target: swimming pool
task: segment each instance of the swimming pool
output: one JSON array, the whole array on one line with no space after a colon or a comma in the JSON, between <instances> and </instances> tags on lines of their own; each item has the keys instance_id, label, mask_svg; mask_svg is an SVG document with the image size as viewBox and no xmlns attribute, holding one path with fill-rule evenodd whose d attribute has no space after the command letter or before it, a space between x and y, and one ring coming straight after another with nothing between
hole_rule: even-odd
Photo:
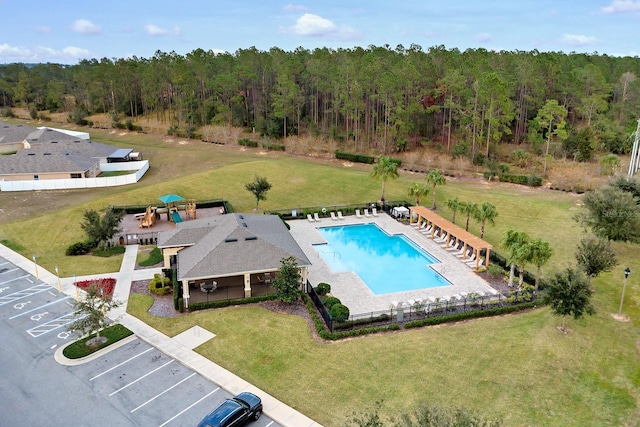
<instances>
[{"instance_id":1,"label":"swimming pool","mask_svg":"<svg viewBox=\"0 0 640 427\"><path fill-rule=\"evenodd\" d=\"M317 229L328 243L313 245L327 265L335 272L354 271L375 295L452 285L430 266L441 263L438 259L418 246L404 235L389 235L373 223L341 226L321 227Z\"/></svg>"}]
</instances>

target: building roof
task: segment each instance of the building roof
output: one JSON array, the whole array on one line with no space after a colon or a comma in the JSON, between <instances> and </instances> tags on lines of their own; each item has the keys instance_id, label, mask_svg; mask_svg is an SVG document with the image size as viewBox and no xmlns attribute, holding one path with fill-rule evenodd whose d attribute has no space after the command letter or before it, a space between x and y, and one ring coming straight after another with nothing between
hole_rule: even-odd
<instances>
[{"instance_id":1,"label":"building roof","mask_svg":"<svg viewBox=\"0 0 640 427\"><path fill-rule=\"evenodd\" d=\"M214 217L178 223L175 230L158 232L158 243L159 248L185 247L178 252L178 280L191 280L276 270L281 267L281 259L294 256L299 267L311 265L311 263L278 216L247 214L227 214Z\"/></svg>"},{"instance_id":2,"label":"building roof","mask_svg":"<svg viewBox=\"0 0 640 427\"><path fill-rule=\"evenodd\" d=\"M0 126L0 144L11 144L21 142L25 140L28 134L36 130L33 127L20 124L16 125L11 125L3 122Z\"/></svg>"},{"instance_id":3,"label":"building roof","mask_svg":"<svg viewBox=\"0 0 640 427\"><path fill-rule=\"evenodd\" d=\"M107 157L115 151L114 147L84 139L48 128L37 129L29 126L21 125L1 125L0 130L0 141L8 143L22 142L25 148L17 150L15 154L0 156L0 175L15 174L70 173L83 173Z\"/></svg>"}]
</instances>

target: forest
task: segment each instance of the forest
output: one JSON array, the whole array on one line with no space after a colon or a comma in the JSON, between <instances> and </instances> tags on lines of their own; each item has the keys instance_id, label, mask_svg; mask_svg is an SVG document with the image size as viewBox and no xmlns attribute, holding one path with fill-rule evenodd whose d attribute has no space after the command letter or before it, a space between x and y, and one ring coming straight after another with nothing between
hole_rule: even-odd
<instances>
[{"instance_id":1,"label":"forest","mask_svg":"<svg viewBox=\"0 0 640 427\"><path fill-rule=\"evenodd\" d=\"M459 50L436 46L424 50L418 45L390 47L386 45L340 49L331 48L259 51L254 47L221 54L199 48L185 55L157 51L152 58L86 59L74 65L13 63L0 66L0 113L11 117L13 107L27 108L32 118L46 118L49 113L66 112L71 123L86 124L86 116L106 113L114 125L137 129L143 117L167 124L168 134L196 138L204 125L238 126L271 138L305 134L344 143L357 152L385 154L410 150L426 143L438 144L441 152L482 162L501 144L527 144L535 154L548 154L586 162L596 153L626 154L630 152L640 110L640 58L592 54L528 51L489 51L482 49Z\"/></svg>"}]
</instances>

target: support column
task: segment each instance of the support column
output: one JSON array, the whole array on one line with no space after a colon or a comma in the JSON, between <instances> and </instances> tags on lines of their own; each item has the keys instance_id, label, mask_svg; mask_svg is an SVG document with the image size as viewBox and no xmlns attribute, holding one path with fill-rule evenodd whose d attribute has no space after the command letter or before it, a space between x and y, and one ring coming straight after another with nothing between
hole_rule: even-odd
<instances>
[{"instance_id":1,"label":"support column","mask_svg":"<svg viewBox=\"0 0 640 427\"><path fill-rule=\"evenodd\" d=\"M305 292L305 284L307 283L308 277L308 268L306 267L304 267L299 269L300 271L300 275L301 279L300 288L302 292Z\"/></svg>"},{"instance_id":2,"label":"support column","mask_svg":"<svg viewBox=\"0 0 640 427\"><path fill-rule=\"evenodd\" d=\"M188 280L183 280L182 283L183 293L184 307L186 310L189 306L189 303L190 293Z\"/></svg>"},{"instance_id":3,"label":"support column","mask_svg":"<svg viewBox=\"0 0 640 427\"><path fill-rule=\"evenodd\" d=\"M251 293L251 286L250 279L251 275L246 273L244 275L244 294L245 298L248 298L252 296Z\"/></svg>"}]
</instances>

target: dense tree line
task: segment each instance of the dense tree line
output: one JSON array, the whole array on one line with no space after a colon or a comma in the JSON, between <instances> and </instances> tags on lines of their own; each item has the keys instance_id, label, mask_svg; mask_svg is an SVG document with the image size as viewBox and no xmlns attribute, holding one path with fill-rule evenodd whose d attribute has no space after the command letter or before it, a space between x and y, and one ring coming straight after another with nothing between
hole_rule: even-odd
<instances>
[{"instance_id":1,"label":"dense tree line","mask_svg":"<svg viewBox=\"0 0 640 427\"><path fill-rule=\"evenodd\" d=\"M531 144L538 153L544 153L549 133L563 136L564 155L589 157L593 150L623 154L630 149L629 134L636 128L635 120L640 111L640 58L588 54L529 51L489 51L482 49L456 50L437 46L424 50L416 44L406 48L400 45L393 49L386 45L333 50L329 48L261 51L251 48L220 54L198 49L184 55L159 51L151 58L92 59L70 66L51 64L12 64L0 66L0 108L28 107L35 116L40 111L67 111L76 118L96 113L110 113L114 121L144 117L154 118L172 127L190 133L205 125L225 124L255 129L263 134L275 137L306 133L348 141L359 151L373 150L384 153L405 150L429 140L441 144L443 151L456 155L463 152L473 158L490 156L495 144L506 142ZM559 105L562 119L555 122L539 112L551 99Z\"/></svg>"}]
</instances>

